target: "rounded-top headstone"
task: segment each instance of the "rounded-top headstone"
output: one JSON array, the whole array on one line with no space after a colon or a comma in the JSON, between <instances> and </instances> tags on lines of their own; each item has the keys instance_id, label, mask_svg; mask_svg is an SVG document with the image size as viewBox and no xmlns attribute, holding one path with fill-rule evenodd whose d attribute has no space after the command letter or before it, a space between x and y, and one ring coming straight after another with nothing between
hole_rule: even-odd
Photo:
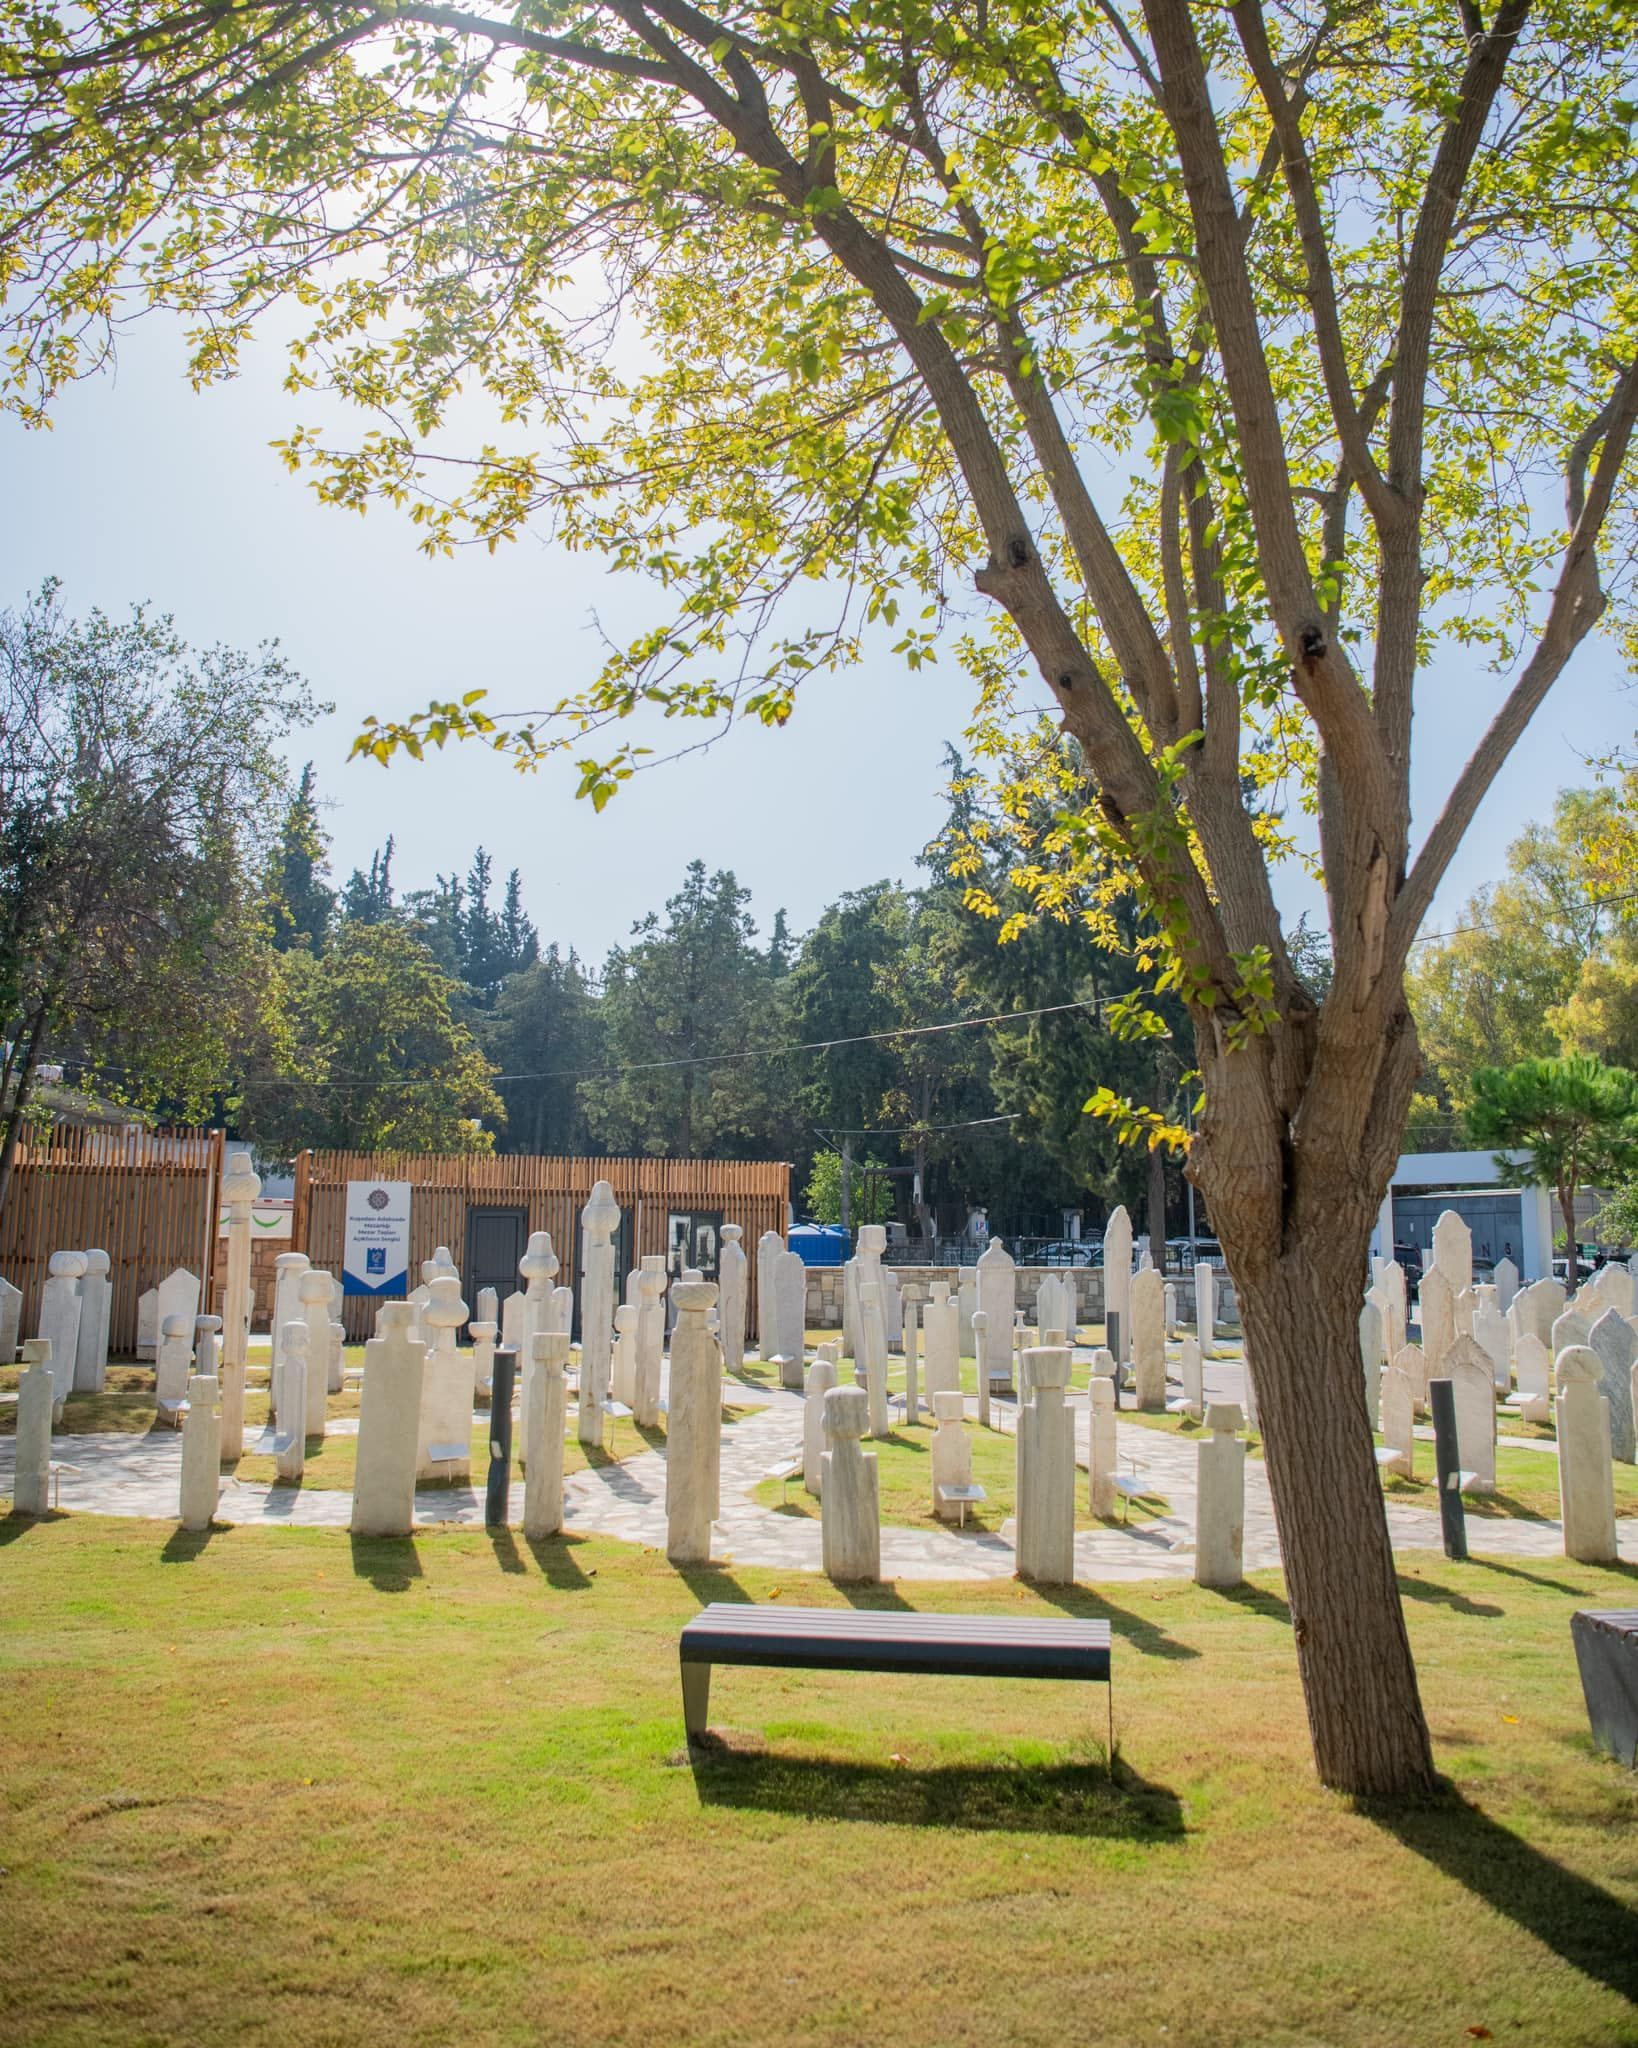
<instances>
[{"instance_id":1,"label":"rounded-top headstone","mask_svg":"<svg viewBox=\"0 0 1638 2048\"><path fill-rule=\"evenodd\" d=\"M1206 1426L1215 1432L1233 1434L1243 1426L1243 1412L1238 1402L1211 1402L1206 1406L1205 1419Z\"/></svg>"},{"instance_id":2,"label":"rounded-top headstone","mask_svg":"<svg viewBox=\"0 0 1638 2048\"><path fill-rule=\"evenodd\" d=\"M308 1270L310 1263L308 1255L302 1252L292 1251L278 1255L274 1262L276 1272L281 1274Z\"/></svg>"},{"instance_id":3,"label":"rounded-top headstone","mask_svg":"<svg viewBox=\"0 0 1638 2048\"><path fill-rule=\"evenodd\" d=\"M943 1304L948 1303L951 1295L951 1286L948 1281L932 1281L929 1286L930 1298L934 1303Z\"/></svg>"},{"instance_id":4,"label":"rounded-top headstone","mask_svg":"<svg viewBox=\"0 0 1638 2048\"><path fill-rule=\"evenodd\" d=\"M1572 1345L1561 1349L1557 1355L1554 1368L1556 1380L1561 1387L1568 1381L1599 1381L1602 1373L1602 1362L1597 1352L1585 1345Z\"/></svg>"},{"instance_id":5,"label":"rounded-top headstone","mask_svg":"<svg viewBox=\"0 0 1638 2048\"><path fill-rule=\"evenodd\" d=\"M168 1338L191 1337L193 1330L193 1321L185 1315L178 1314L164 1317L161 1326L161 1335Z\"/></svg>"},{"instance_id":6,"label":"rounded-top headstone","mask_svg":"<svg viewBox=\"0 0 1638 2048\"><path fill-rule=\"evenodd\" d=\"M247 1205L255 1201L261 1191L260 1177L256 1174L250 1154L242 1151L230 1155L225 1164L222 1181L222 1197L230 1206Z\"/></svg>"},{"instance_id":7,"label":"rounded-top headstone","mask_svg":"<svg viewBox=\"0 0 1638 2048\"><path fill-rule=\"evenodd\" d=\"M651 1267L646 1257L643 1266L639 1273L638 1280L639 1295L652 1300L658 1300L665 1290L666 1276L661 1265Z\"/></svg>"},{"instance_id":8,"label":"rounded-top headstone","mask_svg":"<svg viewBox=\"0 0 1638 2048\"><path fill-rule=\"evenodd\" d=\"M223 1318L215 1315L200 1315L195 1318L193 1326L196 1333L218 1334L223 1326Z\"/></svg>"},{"instance_id":9,"label":"rounded-top headstone","mask_svg":"<svg viewBox=\"0 0 1638 2048\"><path fill-rule=\"evenodd\" d=\"M378 1334L383 1337L408 1333L413 1329L416 1319L416 1308L405 1300L391 1300L382 1303L378 1311Z\"/></svg>"},{"instance_id":10,"label":"rounded-top headstone","mask_svg":"<svg viewBox=\"0 0 1638 2048\"><path fill-rule=\"evenodd\" d=\"M947 1389L933 1393L932 1404L935 1419L940 1422L952 1421L959 1422L964 1419L965 1397L959 1390Z\"/></svg>"},{"instance_id":11,"label":"rounded-top headstone","mask_svg":"<svg viewBox=\"0 0 1638 2048\"><path fill-rule=\"evenodd\" d=\"M706 1312L716 1303L718 1292L717 1284L695 1277L681 1280L674 1284L671 1290L671 1299L680 1311Z\"/></svg>"},{"instance_id":12,"label":"rounded-top headstone","mask_svg":"<svg viewBox=\"0 0 1638 2048\"><path fill-rule=\"evenodd\" d=\"M435 1329L456 1329L467 1319L468 1307L461 1295L459 1279L450 1274L442 1273L429 1283L430 1298L423 1312L425 1322Z\"/></svg>"},{"instance_id":13,"label":"rounded-top headstone","mask_svg":"<svg viewBox=\"0 0 1638 2048\"><path fill-rule=\"evenodd\" d=\"M451 1252L446 1245L437 1245L434 1250L431 1262L435 1269L442 1273L452 1273L456 1271Z\"/></svg>"},{"instance_id":14,"label":"rounded-top headstone","mask_svg":"<svg viewBox=\"0 0 1638 2048\"><path fill-rule=\"evenodd\" d=\"M1091 1381L1089 1390L1092 1408L1099 1410L1114 1410L1116 1406L1116 1390L1112 1378L1095 1375Z\"/></svg>"},{"instance_id":15,"label":"rounded-top headstone","mask_svg":"<svg viewBox=\"0 0 1638 2048\"><path fill-rule=\"evenodd\" d=\"M862 1439L869 1431L869 1396L866 1389L853 1385L832 1387L825 1394L824 1420L827 1433L834 1438Z\"/></svg>"},{"instance_id":16,"label":"rounded-top headstone","mask_svg":"<svg viewBox=\"0 0 1638 2048\"><path fill-rule=\"evenodd\" d=\"M559 1271L559 1262L554 1253L549 1233L542 1231L530 1234L527 1248L519 1263L519 1270L528 1284L537 1280L550 1282Z\"/></svg>"},{"instance_id":17,"label":"rounded-top headstone","mask_svg":"<svg viewBox=\"0 0 1638 2048\"><path fill-rule=\"evenodd\" d=\"M858 1227L856 1234L856 1251L861 1254L871 1253L878 1254L885 1252L887 1240L886 1226L877 1224L866 1224Z\"/></svg>"},{"instance_id":18,"label":"rounded-top headstone","mask_svg":"<svg viewBox=\"0 0 1638 2048\"><path fill-rule=\"evenodd\" d=\"M722 1238L732 1243L738 1244L743 1236L742 1226L735 1224L725 1224L722 1228L720 1234Z\"/></svg>"},{"instance_id":19,"label":"rounded-top headstone","mask_svg":"<svg viewBox=\"0 0 1638 2048\"><path fill-rule=\"evenodd\" d=\"M310 1267L301 1275L297 1296L303 1304L330 1303L333 1293L330 1276L321 1269Z\"/></svg>"},{"instance_id":20,"label":"rounded-top headstone","mask_svg":"<svg viewBox=\"0 0 1638 2048\"><path fill-rule=\"evenodd\" d=\"M623 1303L616 1307L614 1315L615 1326L618 1331L625 1332L636 1328L640 1312L636 1305Z\"/></svg>"},{"instance_id":21,"label":"rounded-top headstone","mask_svg":"<svg viewBox=\"0 0 1638 2048\"><path fill-rule=\"evenodd\" d=\"M59 1251L51 1255L48 1266L48 1272L51 1277L83 1277L88 1268L87 1256L83 1251Z\"/></svg>"},{"instance_id":22,"label":"rounded-top headstone","mask_svg":"<svg viewBox=\"0 0 1638 2048\"><path fill-rule=\"evenodd\" d=\"M281 1357L287 1355L293 1350L305 1355L309 1340L306 1322L291 1320L283 1325L281 1341Z\"/></svg>"},{"instance_id":23,"label":"rounded-top headstone","mask_svg":"<svg viewBox=\"0 0 1638 2048\"><path fill-rule=\"evenodd\" d=\"M498 1331L498 1325L491 1321L474 1320L468 1323L469 1334L476 1341L484 1341L494 1338Z\"/></svg>"},{"instance_id":24,"label":"rounded-top headstone","mask_svg":"<svg viewBox=\"0 0 1638 2048\"><path fill-rule=\"evenodd\" d=\"M91 1275L107 1275L111 1269L111 1259L106 1251L99 1249L89 1249L84 1253L87 1263L87 1272Z\"/></svg>"},{"instance_id":25,"label":"rounded-top headstone","mask_svg":"<svg viewBox=\"0 0 1638 2048\"><path fill-rule=\"evenodd\" d=\"M604 1179L595 1183L590 1196L582 1212L582 1221L589 1234L597 1241L606 1241L618 1225L620 1217L620 1209L610 1184Z\"/></svg>"}]
</instances>

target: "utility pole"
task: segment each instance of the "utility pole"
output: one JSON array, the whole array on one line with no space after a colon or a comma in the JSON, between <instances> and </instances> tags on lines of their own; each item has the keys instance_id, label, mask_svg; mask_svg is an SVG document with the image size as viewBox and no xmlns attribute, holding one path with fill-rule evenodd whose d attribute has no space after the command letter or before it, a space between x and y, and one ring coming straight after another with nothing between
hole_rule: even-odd
<instances>
[{"instance_id":1,"label":"utility pole","mask_svg":"<svg viewBox=\"0 0 1638 2048\"><path fill-rule=\"evenodd\" d=\"M844 1229L851 1229L852 1134L844 1134L842 1140L841 1213L841 1224Z\"/></svg>"}]
</instances>

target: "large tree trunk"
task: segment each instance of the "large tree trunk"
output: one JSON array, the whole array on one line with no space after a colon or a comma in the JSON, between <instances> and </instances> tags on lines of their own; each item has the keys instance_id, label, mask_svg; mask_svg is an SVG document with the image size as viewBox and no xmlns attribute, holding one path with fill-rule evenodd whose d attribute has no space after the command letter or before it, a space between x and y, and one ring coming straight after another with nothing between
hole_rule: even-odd
<instances>
[{"instance_id":1,"label":"large tree trunk","mask_svg":"<svg viewBox=\"0 0 1638 2048\"><path fill-rule=\"evenodd\" d=\"M1401 1607L1365 1398L1358 1321L1367 1281L1369 1238L1394 1163L1418 1057L1413 1028L1401 1003L1389 1017L1353 1013L1324 1046L1297 1015L1237 1052L1216 1051L1207 1074L1206 1106L1188 1169L1205 1194L1238 1294L1316 1764L1322 1781L1335 1790L1366 1797L1415 1797L1436 1782L1430 1744Z\"/></svg>"},{"instance_id":2,"label":"large tree trunk","mask_svg":"<svg viewBox=\"0 0 1638 2048\"><path fill-rule=\"evenodd\" d=\"M1366 1404L1357 1323L1373 1207L1349 1204L1356 1212L1350 1228L1297 1235L1264 1272L1235 1274L1283 1560L1292 1621L1317 1770L1325 1785L1359 1795L1401 1795L1434 1782L1431 1752L1401 1606Z\"/></svg>"}]
</instances>

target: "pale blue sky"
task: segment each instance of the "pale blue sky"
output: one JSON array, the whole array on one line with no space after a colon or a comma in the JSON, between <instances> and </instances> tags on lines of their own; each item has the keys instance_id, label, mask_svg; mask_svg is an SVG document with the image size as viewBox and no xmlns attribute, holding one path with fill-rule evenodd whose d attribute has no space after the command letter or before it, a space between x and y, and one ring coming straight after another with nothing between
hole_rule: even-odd
<instances>
[{"instance_id":1,"label":"pale blue sky","mask_svg":"<svg viewBox=\"0 0 1638 2048\"><path fill-rule=\"evenodd\" d=\"M552 763L530 779L470 746L387 769L345 760L361 717L487 684L497 706L551 702L597 665L591 608L616 629L647 616L586 557L562 557L538 542L439 561L419 555L409 525L378 509L364 518L318 505L267 444L316 410L281 391L275 355L258 351L235 384L197 395L185 383L175 333L155 323L125 340L118 374L68 393L48 434L0 423L2 602L15 603L47 573L62 577L69 607L118 610L142 597L173 613L189 639L250 645L272 636L337 711L294 743L294 758L315 760L339 877L394 833L400 887L421 886L486 844L499 872L521 868L527 905L543 934L595 960L675 887L689 858L732 868L750 889L764 930L780 904L804 928L837 893L889 874L912 880L916 853L941 821L940 749L965 724L969 694L953 663L911 675L886 651L847 677L815 679L784 731L742 730L706 752L639 777L599 818L575 799L569 766ZM1434 926L1453 922L1465 896L1500 870L1506 842L1566 784L1587 779L1581 758L1631 740L1638 712L1611 651L1603 643L1583 650L1504 773L1435 908ZM1417 801L1424 818L1460 764L1499 690L1479 673L1426 691L1419 706ZM1280 888L1292 912L1314 899L1293 875Z\"/></svg>"}]
</instances>

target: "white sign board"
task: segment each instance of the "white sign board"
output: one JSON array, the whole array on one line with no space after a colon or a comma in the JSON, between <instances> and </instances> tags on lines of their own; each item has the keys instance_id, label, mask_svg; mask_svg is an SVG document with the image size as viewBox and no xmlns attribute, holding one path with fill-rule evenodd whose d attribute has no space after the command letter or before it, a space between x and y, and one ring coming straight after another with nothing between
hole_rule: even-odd
<instances>
[{"instance_id":1,"label":"white sign board","mask_svg":"<svg viewBox=\"0 0 1638 2048\"><path fill-rule=\"evenodd\" d=\"M411 1187L409 1183L365 1181L347 1183L343 1255L343 1282L345 1295L394 1296L404 1294L409 1264Z\"/></svg>"}]
</instances>

